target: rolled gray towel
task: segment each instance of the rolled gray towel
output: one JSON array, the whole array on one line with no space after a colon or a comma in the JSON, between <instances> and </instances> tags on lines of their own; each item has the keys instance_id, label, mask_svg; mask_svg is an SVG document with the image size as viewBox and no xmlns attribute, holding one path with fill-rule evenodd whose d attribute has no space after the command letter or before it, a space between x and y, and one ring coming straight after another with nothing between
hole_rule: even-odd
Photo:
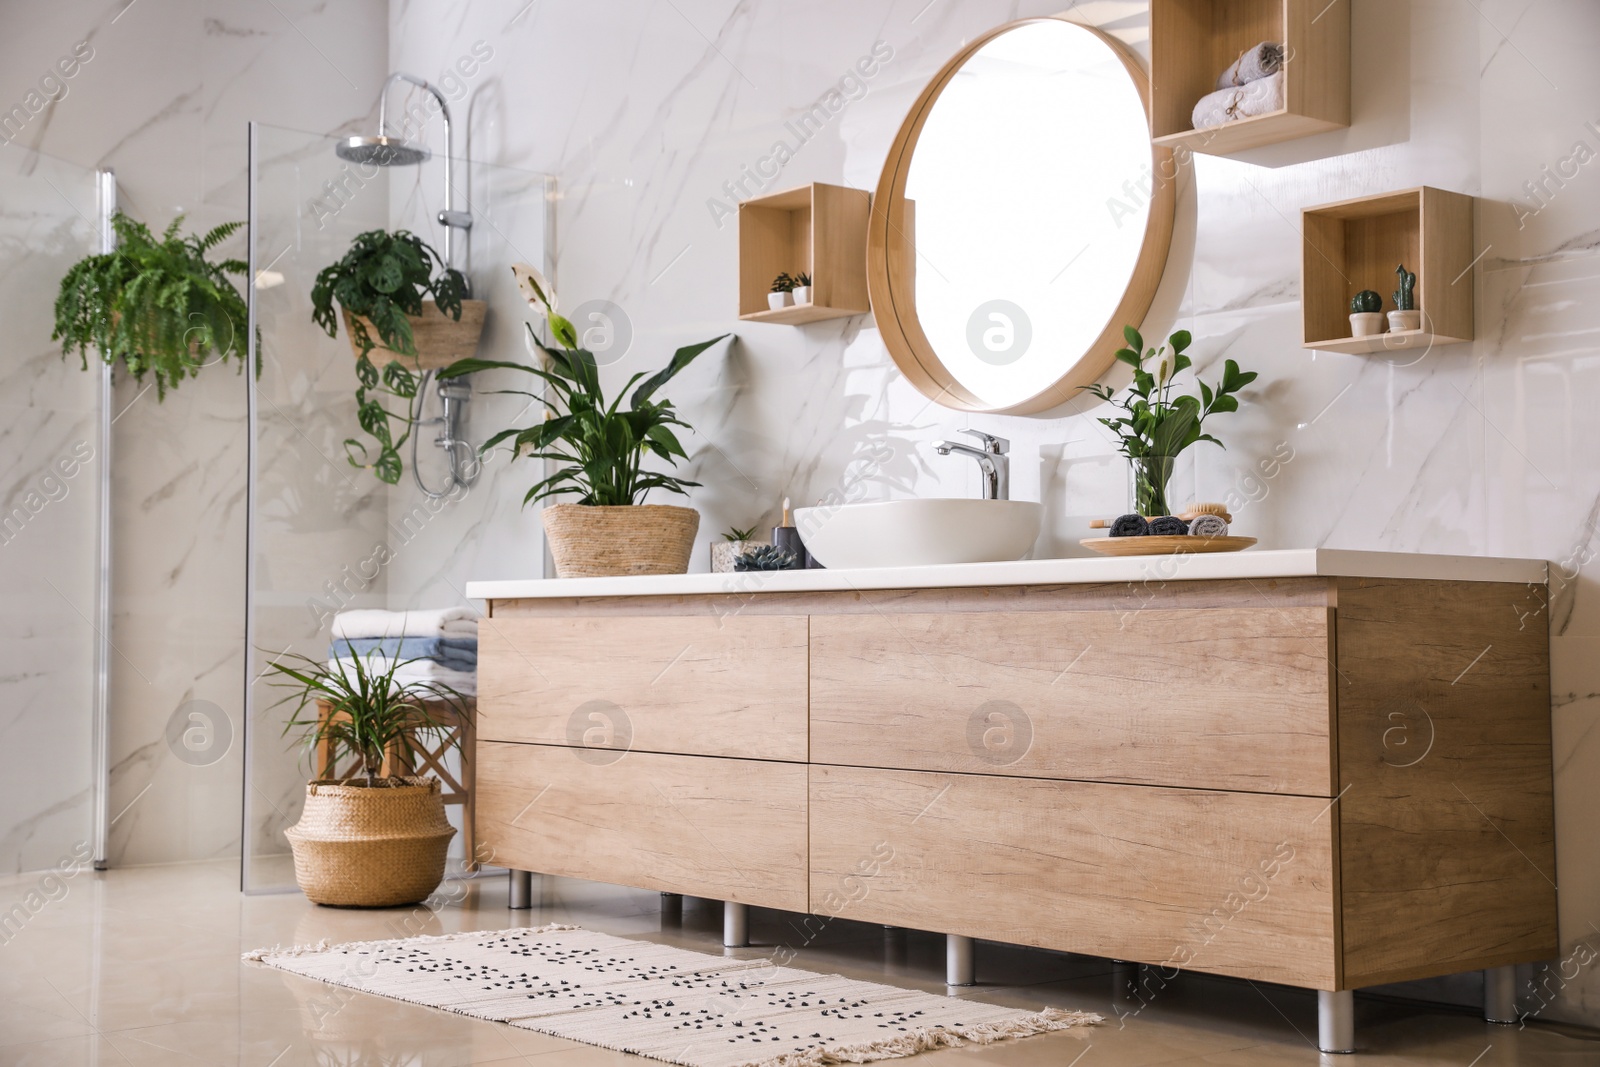
<instances>
[{"instance_id":1,"label":"rolled gray towel","mask_svg":"<svg viewBox=\"0 0 1600 1067\"><path fill-rule=\"evenodd\" d=\"M1184 520L1175 516L1160 516L1149 521L1149 534L1153 536L1179 536L1187 534L1189 530L1189 524Z\"/></svg>"},{"instance_id":2,"label":"rolled gray towel","mask_svg":"<svg viewBox=\"0 0 1600 1067\"><path fill-rule=\"evenodd\" d=\"M1121 516L1112 523L1110 529L1110 536L1117 537L1142 536L1150 532L1148 521L1141 515L1135 513Z\"/></svg>"},{"instance_id":3,"label":"rolled gray towel","mask_svg":"<svg viewBox=\"0 0 1600 1067\"><path fill-rule=\"evenodd\" d=\"M1281 72L1241 86L1216 91L1201 98L1192 112L1193 128L1197 130L1224 125L1235 120L1268 114L1282 110L1285 105L1283 73Z\"/></svg>"},{"instance_id":4,"label":"rolled gray towel","mask_svg":"<svg viewBox=\"0 0 1600 1067\"><path fill-rule=\"evenodd\" d=\"M1261 43L1245 52L1219 76L1215 84L1217 90L1239 86L1277 74L1282 68L1285 50L1281 44L1269 41Z\"/></svg>"},{"instance_id":5,"label":"rolled gray towel","mask_svg":"<svg viewBox=\"0 0 1600 1067\"><path fill-rule=\"evenodd\" d=\"M1197 536L1209 538L1226 535L1228 531L1228 523L1219 516L1210 514L1201 514L1190 520L1188 532L1190 536Z\"/></svg>"}]
</instances>

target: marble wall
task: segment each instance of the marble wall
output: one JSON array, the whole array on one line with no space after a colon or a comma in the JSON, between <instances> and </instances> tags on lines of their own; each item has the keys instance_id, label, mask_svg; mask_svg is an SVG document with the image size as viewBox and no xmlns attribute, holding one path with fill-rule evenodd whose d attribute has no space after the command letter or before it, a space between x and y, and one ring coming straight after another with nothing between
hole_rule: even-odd
<instances>
[{"instance_id":1,"label":"marble wall","mask_svg":"<svg viewBox=\"0 0 1600 1067\"><path fill-rule=\"evenodd\" d=\"M117 382L113 451L114 593L110 857L113 864L162 862L236 853L239 847L244 629L246 377L218 365L160 402L128 380ZM7 10L0 45L0 101L25 103L56 60L81 43L90 56L42 105L0 151L15 166L32 149L87 167L115 168L124 209L158 229L181 213L195 229L246 216L246 122L257 119L328 133L366 128L386 69L386 6L379 0L285 0L263 5L238 0L79 0ZM169 721L197 714L213 729L211 747L182 756L166 741ZM9 842L33 813L7 806L0 813L0 842ZM38 844L49 863L73 846L58 828L59 841ZM223 251L243 255L243 233ZM31 705L5 713L41 714ZM28 760L48 758L29 745ZM85 746L86 736L58 740Z\"/></svg>"},{"instance_id":2,"label":"marble wall","mask_svg":"<svg viewBox=\"0 0 1600 1067\"><path fill-rule=\"evenodd\" d=\"M1201 157L1179 177L1177 238L1146 332L1193 331L1197 368L1208 375L1228 356L1262 373L1243 412L1221 431L1229 448L1200 451L1179 475L1178 497L1239 498L1237 527L1269 547L1324 546L1542 557L1562 564L1553 608L1559 857L1563 949L1600 941L1600 850L1586 831L1586 814L1600 799L1600 596L1593 559L1600 508L1600 423L1583 405L1600 394L1600 166L1600 73L1587 58L1600 34L1600 9L1585 0L1352 0L1354 119L1351 129L1220 159ZM797 17L794 6L713 0L674 4L470 4L462 0L395 0L390 15L391 62L420 72L441 71L477 39L506 57L478 83L472 133L479 158L558 175L556 282L568 305L605 298L626 311L635 339L616 376L659 363L674 346L736 329L739 342L691 367L672 393L698 431L689 441L705 537L732 524L771 523L784 494L806 502L842 486L867 495L976 494L972 465L932 454L929 442L971 422L1014 441L1014 495L1044 500L1050 516L1041 552L1071 554L1091 517L1117 513L1128 499L1125 472L1086 403L1046 418L971 418L931 406L893 370L869 316L796 329L736 322L735 227L710 205L743 197L725 186L785 135L784 122L812 104L880 40L894 52L865 92L796 153L769 189L818 180L872 188L890 138L917 88L969 37L1001 21L1061 9L1049 0L918 0L864 4L822 0ZM1424 183L1479 195L1478 340L1409 360L1311 354L1300 347L1298 280L1300 207ZM1147 54L1147 5L1139 0L1081 0L1071 10ZM1562 990L1545 1014L1600 1023L1600 976L1586 970ZM467 577L525 576L526 558L480 563ZM893 459L869 469L853 460L873 441L892 442Z\"/></svg>"}]
</instances>

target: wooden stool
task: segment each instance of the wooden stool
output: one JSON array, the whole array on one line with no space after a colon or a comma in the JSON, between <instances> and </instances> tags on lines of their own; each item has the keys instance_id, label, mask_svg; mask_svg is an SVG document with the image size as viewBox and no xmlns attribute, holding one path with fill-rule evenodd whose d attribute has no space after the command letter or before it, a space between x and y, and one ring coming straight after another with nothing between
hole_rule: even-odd
<instances>
[{"instance_id":1,"label":"wooden stool","mask_svg":"<svg viewBox=\"0 0 1600 1067\"><path fill-rule=\"evenodd\" d=\"M476 872L479 866L475 853L473 748L475 736L475 699L464 698L465 715L448 703L429 701L424 704L428 714L445 732L433 735L439 739L431 746L413 737L409 748L393 742L383 756L382 773L388 776L409 776L432 771L440 778L442 799L445 805L460 805L462 809L462 835L465 847L463 868L469 872ZM360 776L362 772L359 756L353 756L350 765L342 769L334 766L332 744L325 739L317 742L315 760L316 778L323 780L342 780ZM460 755L460 780L447 769L445 757L454 743ZM331 705L319 699L319 721L326 723L332 713Z\"/></svg>"}]
</instances>

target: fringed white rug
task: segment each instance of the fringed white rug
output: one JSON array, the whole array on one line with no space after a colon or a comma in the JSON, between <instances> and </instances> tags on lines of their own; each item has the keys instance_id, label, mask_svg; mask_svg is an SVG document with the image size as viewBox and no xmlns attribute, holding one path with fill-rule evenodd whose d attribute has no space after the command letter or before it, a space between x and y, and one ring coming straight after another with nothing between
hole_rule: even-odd
<instances>
[{"instance_id":1,"label":"fringed white rug","mask_svg":"<svg viewBox=\"0 0 1600 1067\"><path fill-rule=\"evenodd\" d=\"M337 985L690 1067L802 1067L883 1060L971 1042L983 1044L1100 1022L1099 1015L1055 1009L1034 1013L774 965L768 960L737 960L556 925L375 942L256 951L243 958Z\"/></svg>"}]
</instances>

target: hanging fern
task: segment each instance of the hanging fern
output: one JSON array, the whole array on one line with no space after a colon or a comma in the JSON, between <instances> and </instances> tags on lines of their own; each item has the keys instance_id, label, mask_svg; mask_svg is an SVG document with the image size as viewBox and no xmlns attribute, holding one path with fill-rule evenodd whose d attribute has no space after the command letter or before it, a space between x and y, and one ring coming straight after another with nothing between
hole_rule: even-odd
<instances>
[{"instance_id":1,"label":"hanging fern","mask_svg":"<svg viewBox=\"0 0 1600 1067\"><path fill-rule=\"evenodd\" d=\"M183 217L174 220L158 241L145 225L118 211L111 220L118 240L113 252L89 256L75 264L62 279L55 307L56 323L52 338L62 340L64 356L78 352L86 370L91 348L108 364L120 363L140 383L148 373L154 377L159 397L199 371L215 354L219 362L234 358L244 366L248 317L247 303L226 275L248 273L247 264L238 259L209 262L205 255L239 230L241 222L224 223L201 236L178 236Z\"/></svg>"}]
</instances>

